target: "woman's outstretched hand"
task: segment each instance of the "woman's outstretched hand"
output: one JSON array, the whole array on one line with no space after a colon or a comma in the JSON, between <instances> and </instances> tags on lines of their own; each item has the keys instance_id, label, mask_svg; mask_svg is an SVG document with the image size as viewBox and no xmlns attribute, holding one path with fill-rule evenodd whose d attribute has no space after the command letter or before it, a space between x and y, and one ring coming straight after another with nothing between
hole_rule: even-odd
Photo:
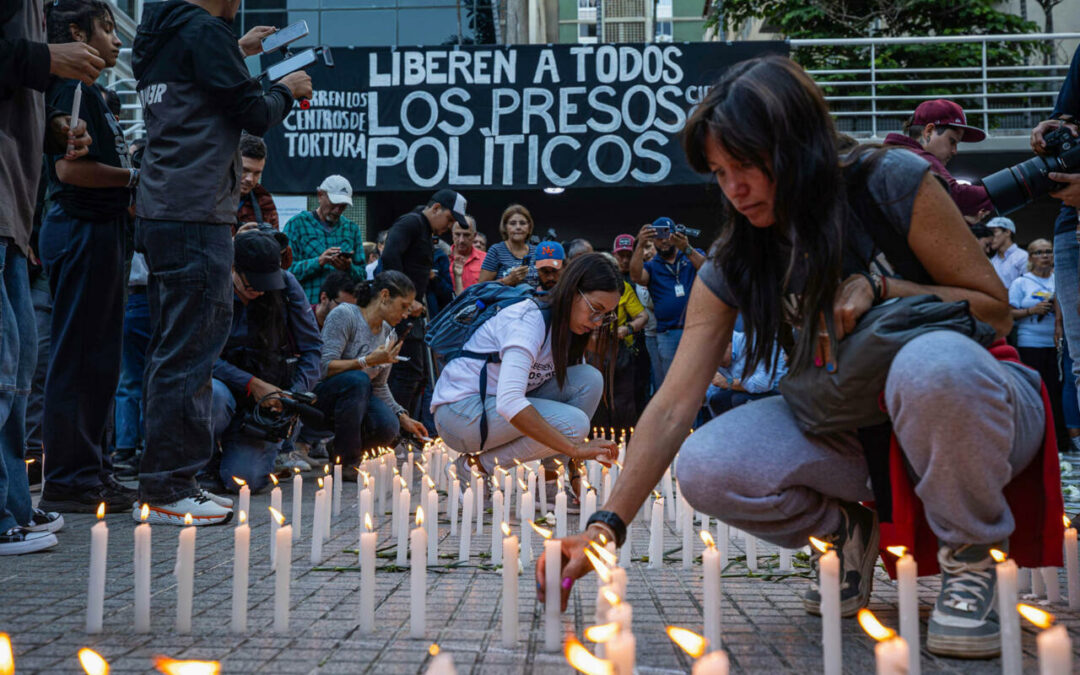
<instances>
[{"instance_id":1,"label":"woman's outstretched hand","mask_svg":"<svg viewBox=\"0 0 1080 675\"><path fill-rule=\"evenodd\" d=\"M561 539L562 553L562 560L553 564L561 564L561 572L559 577L561 582L560 595L560 605L561 611L565 611L573 583L591 570L591 565L584 553L585 549L594 536L588 531L570 536ZM536 569L537 593L541 602L546 602L545 570L548 563L546 556L542 554L537 562Z\"/></svg>"},{"instance_id":2,"label":"woman's outstretched hand","mask_svg":"<svg viewBox=\"0 0 1080 675\"><path fill-rule=\"evenodd\" d=\"M618 446L614 441L605 439L594 439L580 442L575 444L575 448L572 454L568 453L571 458L578 460L595 459L605 466L609 468L618 457Z\"/></svg>"}]
</instances>

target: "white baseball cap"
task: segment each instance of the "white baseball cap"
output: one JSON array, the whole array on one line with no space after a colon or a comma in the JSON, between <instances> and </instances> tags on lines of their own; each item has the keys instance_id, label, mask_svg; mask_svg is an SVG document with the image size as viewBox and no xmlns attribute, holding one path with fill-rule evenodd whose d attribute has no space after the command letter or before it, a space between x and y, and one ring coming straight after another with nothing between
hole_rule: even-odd
<instances>
[{"instance_id":1,"label":"white baseball cap","mask_svg":"<svg viewBox=\"0 0 1080 675\"><path fill-rule=\"evenodd\" d=\"M353 191L351 185L347 179L340 175L331 175L324 179L317 189L326 193L331 203L336 204L345 204L352 205L352 197Z\"/></svg>"},{"instance_id":2,"label":"white baseball cap","mask_svg":"<svg viewBox=\"0 0 1080 675\"><path fill-rule=\"evenodd\" d=\"M1001 215L990 220L986 225L986 227L991 229L996 228L1004 229L1014 234L1016 233L1015 223L1010 219Z\"/></svg>"}]
</instances>

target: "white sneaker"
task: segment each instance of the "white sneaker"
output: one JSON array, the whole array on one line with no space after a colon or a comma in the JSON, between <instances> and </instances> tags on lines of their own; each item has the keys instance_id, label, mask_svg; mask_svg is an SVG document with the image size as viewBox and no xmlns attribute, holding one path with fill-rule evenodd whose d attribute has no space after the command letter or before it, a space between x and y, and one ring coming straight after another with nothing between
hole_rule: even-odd
<instances>
[{"instance_id":1,"label":"white sneaker","mask_svg":"<svg viewBox=\"0 0 1080 675\"><path fill-rule=\"evenodd\" d=\"M185 515L189 513L192 517L192 524L198 526L214 525L228 522L232 517L233 513L231 509L222 506L208 496L205 492L199 495L185 498L169 504L149 504L147 522L183 526L185 522ZM139 511L141 507L132 511L133 519L137 522L141 522Z\"/></svg>"},{"instance_id":2,"label":"white sneaker","mask_svg":"<svg viewBox=\"0 0 1080 675\"><path fill-rule=\"evenodd\" d=\"M36 552L57 546L58 541L55 535L50 532L34 532L22 527L17 526L5 532L0 533L0 555L16 555Z\"/></svg>"},{"instance_id":3,"label":"white sneaker","mask_svg":"<svg viewBox=\"0 0 1080 675\"><path fill-rule=\"evenodd\" d=\"M32 520L23 528L32 532L43 532L54 533L60 531L64 525L64 520L62 514L55 512L47 512L34 507Z\"/></svg>"},{"instance_id":4,"label":"white sneaker","mask_svg":"<svg viewBox=\"0 0 1080 675\"><path fill-rule=\"evenodd\" d=\"M202 495L208 498L217 504L225 508L231 509L233 506L233 500L228 497L218 495L202 489Z\"/></svg>"}]
</instances>

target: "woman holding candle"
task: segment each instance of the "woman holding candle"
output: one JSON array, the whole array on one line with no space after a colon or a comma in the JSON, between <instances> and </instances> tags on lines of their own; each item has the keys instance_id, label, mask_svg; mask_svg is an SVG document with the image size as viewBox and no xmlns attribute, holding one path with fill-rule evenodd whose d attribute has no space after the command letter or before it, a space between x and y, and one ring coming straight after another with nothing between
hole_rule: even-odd
<instances>
[{"instance_id":1,"label":"woman holding candle","mask_svg":"<svg viewBox=\"0 0 1080 675\"><path fill-rule=\"evenodd\" d=\"M471 474L469 463L488 476L498 467L561 455L574 460L595 459L608 463L618 455L614 441L586 439L603 390L603 377L595 367L580 363L593 329L613 322L623 283L616 266L599 253L580 256L566 268L555 288L541 300L526 298L504 307L474 330L462 347L466 354L450 361L443 370L433 393L432 410L440 436L448 446L460 453L455 471L461 481ZM496 355L485 361L482 355Z\"/></svg>"},{"instance_id":2,"label":"woman holding candle","mask_svg":"<svg viewBox=\"0 0 1080 675\"><path fill-rule=\"evenodd\" d=\"M855 430L810 436L801 431L784 397L773 397L749 403L720 416L686 438L708 382L725 352L740 312L749 343L746 370L771 361L772 342L779 339L787 352L790 377L812 367L838 373L837 346L871 306L891 298L933 293L946 301L967 301L972 314L1003 337L1011 327L1007 294L957 209L920 159L910 153L852 146L842 156L828 107L814 82L790 59L769 56L732 67L697 108L687 124L683 143L692 166L714 175L724 195L723 229L691 292L684 334L670 371L640 421L626 454L625 470L603 509L595 514L587 532L565 540L563 577L575 579L589 570L581 548L601 532L621 543L629 522L678 451L678 480L692 507L778 546L800 547L809 535L827 540L840 558L842 614L851 615L868 602L879 538L876 514L857 502L875 499L867 484L870 471ZM1038 375L1018 363L1000 361L972 339L955 332L935 331L910 339L890 363L883 400L932 533L940 542L941 591L929 623L928 649L936 653L968 658L990 656L1000 649L990 545L1010 537L1016 524L1002 490L1041 453L1044 434L1044 408ZM876 244L886 228L899 243L888 246L923 282L900 278ZM1059 486L1041 483L1041 472L1027 498L1052 503ZM813 585L803 601L809 613L820 612L819 590ZM1034 559L1052 556L1053 544L1031 552ZM1049 520L1043 537L1061 536ZM936 561L919 559L920 568ZM543 583L543 562L536 576Z\"/></svg>"}]
</instances>

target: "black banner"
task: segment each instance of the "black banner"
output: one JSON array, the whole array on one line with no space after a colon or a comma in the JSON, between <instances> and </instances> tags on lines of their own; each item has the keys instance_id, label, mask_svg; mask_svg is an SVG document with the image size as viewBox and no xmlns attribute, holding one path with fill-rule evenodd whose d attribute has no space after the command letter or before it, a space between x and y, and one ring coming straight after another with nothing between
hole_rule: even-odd
<instances>
[{"instance_id":1,"label":"black banner","mask_svg":"<svg viewBox=\"0 0 1080 675\"><path fill-rule=\"evenodd\" d=\"M310 193L328 175L338 173L349 179L356 192L426 190L449 186L463 190L617 186L628 187L698 183L703 179L685 163L678 136L691 109L729 65L765 53L788 53L783 42L550 45L334 49L335 68L310 67L315 92L308 110L295 106L284 122L266 135L270 158L262 180L272 192Z\"/></svg>"}]
</instances>

